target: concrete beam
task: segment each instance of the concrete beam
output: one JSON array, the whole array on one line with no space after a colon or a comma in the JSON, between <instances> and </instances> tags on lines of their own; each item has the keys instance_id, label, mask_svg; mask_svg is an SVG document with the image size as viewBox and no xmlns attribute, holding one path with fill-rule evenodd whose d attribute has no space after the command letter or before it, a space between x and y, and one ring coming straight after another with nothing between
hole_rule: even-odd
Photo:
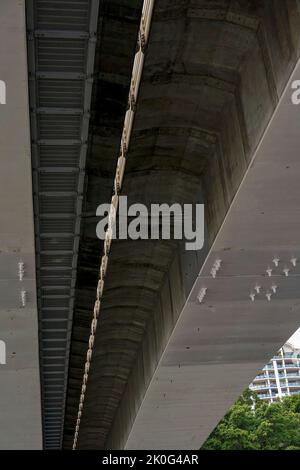
<instances>
[{"instance_id":1,"label":"concrete beam","mask_svg":"<svg viewBox=\"0 0 300 470\"><path fill-rule=\"evenodd\" d=\"M42 449L42 441L38 338L38 325L36 301L35 261L34 242L29 117L27 75L26 35L25 16L25 0L2 0L0 6L0 78L6 85L6 104L0 104L0 137L1 159L0 186L0 339L6 343L6 364L0 364L0 449ZM24 262L24 278L20 281L18 263ZM21 291L26 291L26 305L22 307Z\"/></svg>"},{"instance_id":2,"label":"concrete beam","mask_svg":"<svg viewBox=\"0 0 300 470\"><path fill-rule=\"evenodd\" d=\"M300 78L300 63L298 62L287 87L249 167L207 258L197 278L157 369L154 374L128 438L126 449L198 449L228 409L269 359L299 326L300 302L299 286L300 272L300 263L292 258L300 259L299 232L300 228L299 215L300 200L299 187L300 167L298 155L299 151L299 119L300 107L292 104L291 98L292 92L291 83ZM215 278L210 274L216 259L222 262ZM202 304L197 298L202 287L207 288L207 293ZM250 296L251 292L255 294L253 302ZM260 285L259 293L254 289Z\"/></svg>"}]
</instances>

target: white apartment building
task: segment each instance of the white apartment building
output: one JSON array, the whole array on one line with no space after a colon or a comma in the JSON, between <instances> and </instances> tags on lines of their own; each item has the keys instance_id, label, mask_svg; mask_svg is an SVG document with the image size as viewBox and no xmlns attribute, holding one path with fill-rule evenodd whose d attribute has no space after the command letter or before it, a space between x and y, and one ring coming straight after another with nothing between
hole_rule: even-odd
<instances>
[{"instance_id":1,"label":"white apartment building","mask_svg":"<svg viewBox=\"0 0 300 470\"><path fill-rule=\"evenodd\" d=\"M271 359L269 363L265 366L260 374L256 376L252 383L250 385L250 389L255 391L258 395L258 397L272 403L275 401L279 400L283 397L295 394L300 393L300 349L295 348L292 344L288 343L279 350L278 354Z\"/></svg>"}]
</instances>

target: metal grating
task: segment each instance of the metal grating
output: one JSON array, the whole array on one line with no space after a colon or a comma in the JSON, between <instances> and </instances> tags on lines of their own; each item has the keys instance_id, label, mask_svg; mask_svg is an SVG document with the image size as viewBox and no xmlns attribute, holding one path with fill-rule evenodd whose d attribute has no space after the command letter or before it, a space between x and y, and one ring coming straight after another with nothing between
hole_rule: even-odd
<instances>
[{"instance_id":1,"label":"metal grating","mask_svg":"<svg viewBox=\"0 0 300 470\"><path fill-rule=\"evenodd\" d=\"M42 318L45 320L54 320L52 319L59 320L64 320L69 319L69 309L61 309L63 308L52 310L44 308L43 307ZM49 357L49 354L45 354L43 351L42 357L44 358L48 355ZM61 356L63 357L65 363L65 355ZM54 356L56 355L54 350ZM41 329L43 326L42 324Z\"/></svg>"},{"instance_id":2,"label":"metal grating","mask_svg":"<svg viewBox=\"0 0 300 470\"><path fill-rule=\"evenodd\" d=\"M42 30L65 30L86 31L86 26L89 20L89 0L64 0L66 1L58 0L54 0L50 1L46 0L39 0L36 10L36 22Z\"/></svg>"},{"instance_id":3,"label":"metal grating","mask_svg":"<svg viewBox=\"0 0 300 470\"><path fill-rule=\"evenodd\" d=\"M85 69L86 55L87 41L80 39L72 39L36 38L36 55L38 70L41 72L49 72L49 64L51 61L51 72L67 72L84 73Z\"/></svg>"},{"instance_id":4,"label":"metal grating","mask_svg":"<svg viewBox=\"0 0 300 470\"><path fill-rule=\"evenodd\" d=\"M76 213L75 209L76 207L75 203L76 201L75 197L70 196L65 196L63 202L60 197L54 197L48 198L50 197L41 196L39 199L39 211L45 214L71 214L75 215Z\"/></svg>"},{"instance_id":5,"label":"metal grating","mask_svg":"<svg viewBox=\"0 0 300 470\"><path fill-rule=\"evenodd\" d=\"M70 219L61 219L56 218L52 219L40 219L39 224L38 222L40 232L41 234L58 233L58 234L62 233L66 233L73 234L75 227L75 225L74 220Z\"/></svg>"},{"instance_id":6,"label":"metal grating","mask_svg":"<svg viewBox=\"0 0 300 470\"><path fill-rule=\"evenodd\" d=\"M72 251L74 242L73 237L66 238L54 237L50 237L48 238L44 237L40 239L40 248L41 252L50 251ZM73 209L73 207L70 207L70 213Z\"/></svg>"},{"instance_id":7,"label":"metal grating","mask_svg":"<svg viewBox=\"0 0 300 470\"><path fill-rule=\"evenodd\" d=\"M73 80L45 79L41 79L37 81L38 95L38 107L61 108L83 108L83 101L84 85L83 81Z\"/></svg>"},{"instance_id":8,"label":"metal grating","mask_svg":"<svg viewBox=\"0 0 300 470\"><path fill-rule=\"evenodd\" d=\"M55 167L79 167L81 145L72 145L39 145L39 162L41 168L54 166Z\"/></svg>"},{"instance_id":9,"label":"metal grating","mask_svg":"<svg viewBox=\"0 0 300 470\"><path fill-rule=\"evenodd\" d=\"M39 135L40 139L79 139L81 132L81 116L74 115L52 114L40 114L38 117L38 127Z\"/></svg>"},{"instance_id":10,"label":"metal grating","mask_svg":"<svg viewBox=\"0 0 300 470\"><path fill-rule=\"evenodd\" d=\"M37 266L40 351L44 445L45 449L61 448L62 444L67 379L78 249L89 119L99 0L26 0L27 24L28 65L31 119L33 181Z\"/></svg>"},{"instance_id":11,"label":"metal grating","mask_svg":"<svg viewBox=\"0 0 300 470\"><path fill-rule=\"evenodd\" d=\"M78 173L52 173L40 173L39 180L39 187L41 192L62 191L69 191L76 192L77 187L78 183Z\"/></svg>"},{"instance_id":12,"label":"metal grating","mask_svg":"<svg viewBox=\"0 0 300 470\"><path fill-rule=\"evenodd\" d=\"M41 254L40 257L40 266L43 267L64 266L72 266L73 254L73 253L70 255L59 255L61 254L56 255L48 254L50 255L45 255ZM59 253L61 252L56 252Z\"/></svg>"}]
</instances>

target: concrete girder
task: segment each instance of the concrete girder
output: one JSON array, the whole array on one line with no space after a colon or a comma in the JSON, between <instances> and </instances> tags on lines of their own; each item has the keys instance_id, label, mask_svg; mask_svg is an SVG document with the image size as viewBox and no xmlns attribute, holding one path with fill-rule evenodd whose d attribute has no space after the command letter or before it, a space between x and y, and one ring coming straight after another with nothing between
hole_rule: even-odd
<instances>
[{"instance_id":1,"label":"concrete girder","mask_svg":"<svg viewBox=\"0 0 300 470\"><path fill-rule=\"evenodd\" d=\"M298 156L299 140L299 108L292 103L291 83L300 77L300 64L299 60L288 85L258 148L205 262L199 274L145 395L126 443L126 449L198 449L228 409L276 351L280 348L299 326L299 266L298 261L300 250L298 235L299 231L299 160ZM216 278L211 277L211 269L216 260L220 260L220 268ZM200 304L198 297L200 289L207 289L205 299Z\"/></svg>"},{"instance_id":2,"label":"concrete girder","mask_svg":"<svg viewBox=\"0 0 300 470\"><path fill-rule=\"evenodd\" d=\"M6 343L6 363L0 363L0 450L42 449L42 424L39 369L38 318L36 299L35 255L33 217L30 142L30 133L27 74L25 0L2 0L0 6L0 79L6 83L6 97L5 104L0 104L0 137L1 159L0 186L0 339Z\"/></svg>"}]
</instances>

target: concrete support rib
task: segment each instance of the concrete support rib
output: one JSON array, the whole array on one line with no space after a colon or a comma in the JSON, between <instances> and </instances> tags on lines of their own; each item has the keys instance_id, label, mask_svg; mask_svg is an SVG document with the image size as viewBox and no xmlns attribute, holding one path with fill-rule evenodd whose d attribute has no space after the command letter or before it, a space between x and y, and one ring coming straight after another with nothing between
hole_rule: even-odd
<instances>
[{"instance_id":1,"label":"concrete support rib","mask_svg":"<svg viewBox=\"0 0 300 470\"><path fill-rule=\"evenodd\" d=\"M300 276L299 211L300 203L299 186L300 168L298 154L300 134L299 118L300 108L292 103L292 81L300 79L300 63L298 62L281 100L266 131L214 243L195 283L141 405L127 442L126 449L198 449L229 407L269 359L299 326L299 284ZM205 298L199 303L199 293L203 288L207 289ZM219 268L216 276L212 276L212 268L217 263Z\"/></svg>"},{"instance_id":2,"label":"concrete support rib","mask_svg":"<svg viewBox=\"0 0 300 470\"><path fill-rule=\"evenodd\" d=\"M42 429L39 366L38 333L38 320L36 298L35 260L31 168L30 135L27 75L25 4L25 0L1 0L0 5L0 83L5 83L6 95L0 106L0 143L1 161L0 186L0 339L6 346L6 356L4 362L1 354L0 369L0 449L42 449Z\"/></svg>"}]
</instances>

